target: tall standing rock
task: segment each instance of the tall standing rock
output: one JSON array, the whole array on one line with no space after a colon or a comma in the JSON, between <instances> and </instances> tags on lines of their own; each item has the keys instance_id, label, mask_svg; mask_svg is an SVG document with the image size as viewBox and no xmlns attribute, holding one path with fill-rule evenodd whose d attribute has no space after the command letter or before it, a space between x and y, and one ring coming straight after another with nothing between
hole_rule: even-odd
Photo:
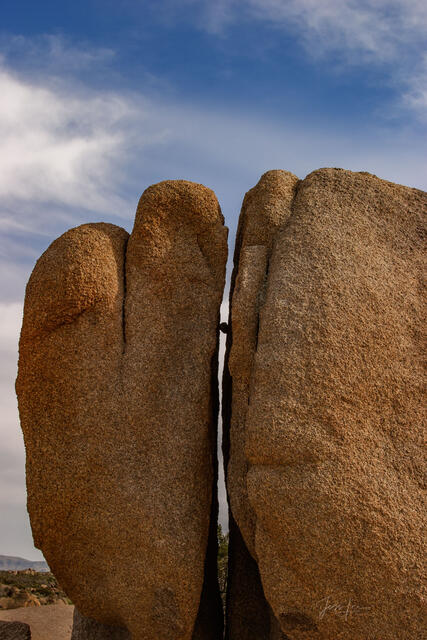
<instances>
[{"instance_id":1,"label":"tall standing rock","mask_svg":"<svg viewBox=\"0 0 427 640\"><path fill-rule=\"evenodd\" d=\"M48 248L36 265L27 287L21 338L17 392L27 454L28 505L35 543L79 611L79 630L90 624L111 625L113 635L127 630L135 640L181 640L193 638L213 640L221 637L221 604L212 561L216 544L216 438L217 386L216 377L219 310L223 289L227 249L224 222L214 193L203 186L185 181L168 181L148 188L141 197L131 237L121 228L105 224L83 225L64 234Z\"/></svg>"},{"instance_id":2,"label":"tall standing rock","mask_svg":"<svg viewBox=\"0 0 427 640\"><path fill-rule=\"evenodd\" d=\"M422 275L427 193L387 182L369 174L322 168L300 181L287 172L268 172L246 196L239 225L231 299L231 327L224 390L228 466L227 481L232 516L236 523L232 548L227 639L282 638L294 640L408 640L423 637L426 626L426 586L423 579L425 496L425 456L423 424L423 286ZM254 633L247 622L255 609L264 623L264 637ZM238 559L246 555L252 559L251 578L246 592L241 579L248 567Z\"/></svg>"},{"instance_id":3,"label":"tall standing rock","mask_svg":"<svg viewBox=\"0 0 427 640\"><path fill-rule=\"evenodd\" d=\"M292 174L284 171L271 171L264 175L257 185L247 193L244 199L237 232L230 296L230 309L231 321L227 341L223 391L224 455L230 511L229 524L229 570L228 575L226 640L273 640L271 620L275 623L269 605L265 599L256 561L255 540L255 515L248 499L246 484L248 465L244 449L246 433L246 420L250 398L251 378L259 331L259 312L265 297L267 277L275 236L289 216L298 178Z\"/></svg>"}]
</instances>

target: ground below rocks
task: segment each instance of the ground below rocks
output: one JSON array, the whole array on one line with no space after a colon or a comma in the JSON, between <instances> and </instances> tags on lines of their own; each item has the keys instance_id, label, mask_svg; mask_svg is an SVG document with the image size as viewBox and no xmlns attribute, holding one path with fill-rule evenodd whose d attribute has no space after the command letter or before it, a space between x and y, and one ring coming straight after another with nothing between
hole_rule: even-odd
<instances>
[{"instance_id":1,"label":"ground below rocks","mask_svg":"<svg viewBox=\"0 0 427 640\"><path fill-rule=\"evenodd\" d=\"M37 607L23 607L15 609L0 611L0 620L5 621L17 621L27 623L31 629L31 636L32 640L70 640L72 629L74 606L62 603Z\"/></svg>"}]
</instances>

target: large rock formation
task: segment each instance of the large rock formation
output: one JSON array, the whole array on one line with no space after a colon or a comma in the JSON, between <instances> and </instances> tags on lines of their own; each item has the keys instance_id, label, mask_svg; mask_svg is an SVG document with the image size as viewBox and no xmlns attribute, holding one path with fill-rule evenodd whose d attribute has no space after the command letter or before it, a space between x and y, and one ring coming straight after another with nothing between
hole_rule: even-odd
<instances>
[{"instance_id":1,"label":"large rock formation","mask_svg":"<svg viewBox=\"0 0 427 640\"><path fill-rule=\"evenodd\" d=\"M285 638L296 640L410 640L423 637L427 627L425 583L422 578L422 562L426 555L423 522L425 515L425 450L423 446L422 346L423 342L422 263L427 193L386 182L368 174L322 168L301 181L285 171L268 172L245 197L239 225L231 297L231 330L224 386L225 456L228 461L227 480L232 516L229 601L227 639L238 640ZM262 634L254 632L253 612L261 619Z\"/></svg>"},{"instance_id":2,"label":"large rock formation","mask_svg":"<svg viewBox=\"0 0 427 640\"><path fill-rule=\"evenodd\" d=\"M132 234L110 224L89 224L73 229L54 241L39 260L27 286L20 350L17 392L27 454L28 505L35 543L78 609L78 628L93 624L110 625L112 638L128 631L135 640L181 640L193 638L211 640L221 638L221 603L215 577L216 520L216 486L217 334L227 252L225 227L217 200L209 188L183 181L168 181L148 188L140 199Z\"/></svg>"}]
</instances>

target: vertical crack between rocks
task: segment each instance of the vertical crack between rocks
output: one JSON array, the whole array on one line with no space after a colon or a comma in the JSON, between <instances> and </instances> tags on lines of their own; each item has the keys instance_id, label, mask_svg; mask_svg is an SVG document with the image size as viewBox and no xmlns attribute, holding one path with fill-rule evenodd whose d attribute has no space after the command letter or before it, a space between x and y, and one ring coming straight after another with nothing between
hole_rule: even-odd
<instances>
[{"instance_id":1,"label":"vertical crack between rocks","mask_svg":"<svg viewBox=\"0 0 427 640\"><path fill-rule=\"evenodd\" d=\"M126 305L127 283L127 274L126 270L127 264L127 251L130 235L129 235L125 242L124 247L123 273L123 287L122 310L122 322L121 320L122 328L122 338L123 342L122 349L122 354L124 354L126 349Z\"/></svg>"}]
</instances>

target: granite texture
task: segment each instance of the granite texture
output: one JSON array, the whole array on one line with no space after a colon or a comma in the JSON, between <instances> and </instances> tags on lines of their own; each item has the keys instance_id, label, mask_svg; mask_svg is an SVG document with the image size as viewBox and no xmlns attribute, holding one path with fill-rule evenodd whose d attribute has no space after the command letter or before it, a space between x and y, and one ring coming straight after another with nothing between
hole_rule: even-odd
<instances>
[{"instance_id":1,"label":"granite texture","mask_svg":"<svg viewBox=\"0 0 427 640\"><path fill-rule=\"evenodd\" d=\"M0 621L0 640L31 640L31 631L29 625L21 622L16 622Z\"/></svg>"},{"instance_id":2,"label":"granite texture","mask_svg":"<svg viewBox=\"0 0 427 640\"><path fill-rule=\"evenodd\" d=\"M424 299L423 266L427 193L388 182L369 174L322 168L299 182L292 174L279 171L267 172L245 198L239 225L231 298L231 331L224 383L225 451L228 462L227 482L231 509L245 544L259 570L264 595L258 595L254 607L265 597L275 615L270 628L270 639L283 636L292 640L407 640L424 637L427 626L425 568L425 420L423 390ZM229 640L241 637L228 633Z\"/></svg>"},{"instance_id":3,"label":"granite texture","mask_svg":"<svg viewBox=\"0 0 427 640\"><path fill-rule=\"evenodd\" d=\"M193 630L203 628L207 609L217 638L221 637L221 604L211 559L217 543L211 532L216 526L216 413L218 405L216 379L219 309L223 291L227 248L227 233L216 197L207 187L185 181L167 181L147 188L140 200L131 237L121 228L104 223L84 225L69 231L54 242L38 261L27 286L20 350L17 392L27 454L28 508L36 546L42 550L49 565L83 617L128 630L134 640L183 640L192 638Z\"/></svg>"},{"instance_id":4,"label":"granite texture","mask_svg":"<svg viewBox=\"0 0 427 640\"><path fill-rule=\"evenodd\" d=\"M131 637L129 632L125 628L109 625L105 625L97 621L84 616L74 607L72 634L70 640L130 640Z\"/></svg>"}]
</instances>

